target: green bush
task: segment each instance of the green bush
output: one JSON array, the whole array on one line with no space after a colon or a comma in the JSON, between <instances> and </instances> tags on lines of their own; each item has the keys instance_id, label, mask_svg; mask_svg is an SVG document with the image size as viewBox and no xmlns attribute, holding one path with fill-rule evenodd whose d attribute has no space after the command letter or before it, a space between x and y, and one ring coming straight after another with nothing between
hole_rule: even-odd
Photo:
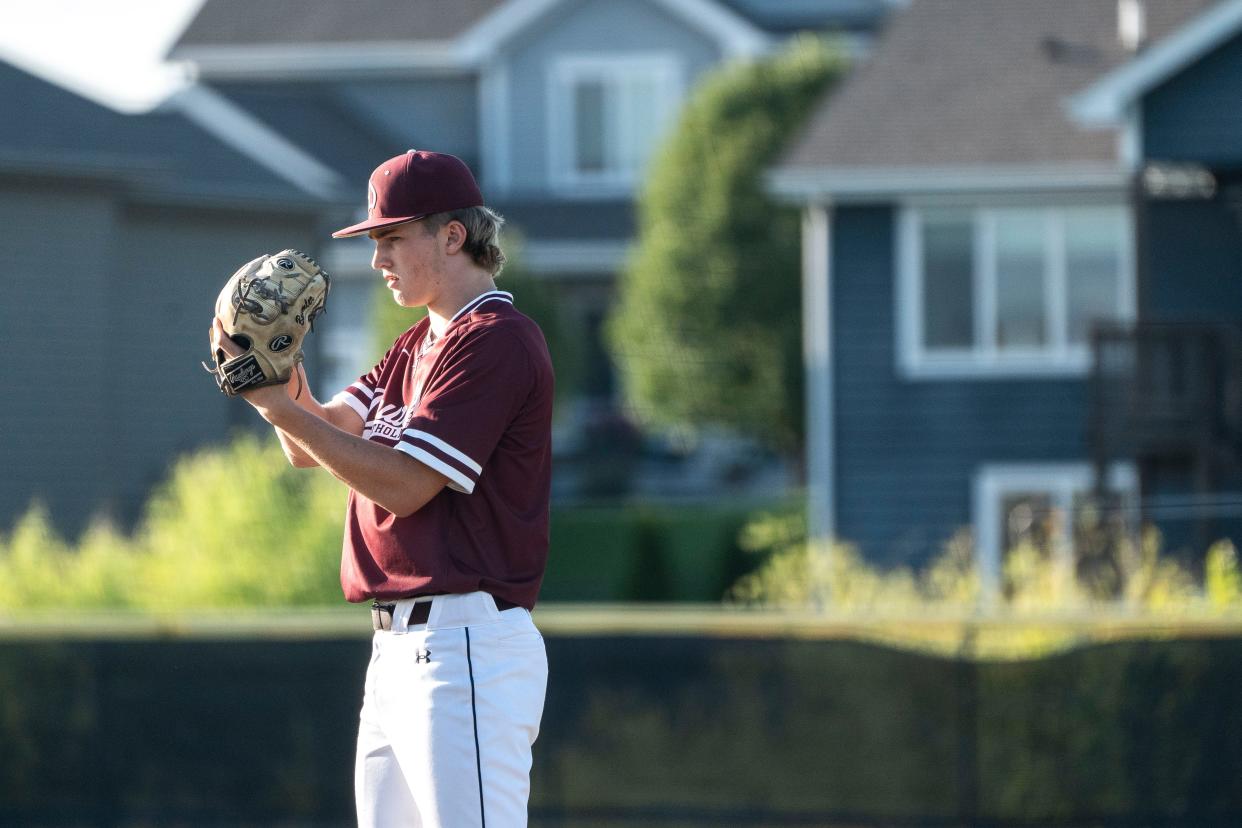
<instances>
[{"instance_id":1,"label":"green bush","mask_svg":"<svg viewBox=\"0 0 1242 828\"><path fill-rule=\"evenodd\" d=\"M1110 539L1116 565L1107 594L1100 593L1098 584L1037 544L1024 540L1005 554L1000 595L988 595L978 571L970 532L964 529L947 541L940 555L919 572L903 566L886 570L867 563L852 544L837 542L821 548L807 541L805 517L800 513L766 513L747 525L739 538L743 550L762 561L733 584L726 599L742 606L824 611L835 617L864 619L871 627L870 637L900 645L954 650L999 657L1028 657L1078 643L1091 634L1086 618L1173 619L1242 613L1242 579L1233 542L1221 539L1208 550L1202 573L1160 555L1161 537L1154 528L1144 532L1138 544L1123 536ZM983 626L999 622L982 633L956 625L910 624L910 618L966 620ZM1044 624L1055 615L1081 623ZM1030 623L1003 623L1014 618Z\"/></svg>"},{"instance_id":2,"label":"green bush","mask_svg":"<svg viewBox=\"0 0 1242 828\"><path fill-rule=\"evenodd\" d=\"M42 506L34 506L7 537L0 537L0 609L55 608L128 608L149 610L340 603L338 577L346 489L323 471L294 470L286 461L275 439L243 434L226 447L202 450L178 461L170 477L153 495L135 532L127 537L103 521L91 525L74 548L55 532Z\"/></svg>"}]
</instances>

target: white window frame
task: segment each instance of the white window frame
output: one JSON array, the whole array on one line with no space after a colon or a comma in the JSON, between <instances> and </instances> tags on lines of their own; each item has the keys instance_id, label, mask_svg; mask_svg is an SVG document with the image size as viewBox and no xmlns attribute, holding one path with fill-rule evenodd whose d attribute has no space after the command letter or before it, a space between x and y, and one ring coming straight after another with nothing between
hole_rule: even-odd
<instances>
[{"instance_id":1,"label":"white window frame","mask_svg":"<svg viewBox=\"0 0 1242 828\"><path fill-rule=\"evenodd\" d=\"M975 533L975 556L985 597L993 600L1000 594L1005 532L998 515L1003 498L1009 494L1023 492L1041 492L1049 495L1054 507L1067 516L1073 515L1074 496L1090 491L1094 485L1094 468L1089 462L1061 462L1057 463L1018 463L984 464L975 471L972 488L972 523ZM1122 462L1111 465L1108 471L1108 487L1122 495L1123 502L1133 504L1138 498L1138 473L1134 464ZM1071 566L1073 561L1072 521L1066 519L1061 526L1061 534L1054 548L1070 558L1061 562Z\"/></svg>"},{"instance_id":2,"label":"white window frame","mask_svg":"<svg viewBox=\"0 0 1242 828\"><path fill-rule=\"evenodd\" d=\"M631 194L643 172L642 168L629 170L617 169L586 172L576 169L575 86L579 81L590 79L614 80L627 77L646 76L654 78L662 96L654 104L663 111L666 120L661 133L666 134L674 119L685 90L685 69L683 60L673 52L646 52L608 55L588 54L569 54L556 56L548 65L547 90L547 166L551 188L563 194L608 197ZM608 125L607 130L624 130L625 124ZM615 114L606 113L605 117L614 118Z\"/></svg>"},{"instance_id":3,"label":"white window frame","mask_svg":"<svg viewBox=\"0 0 1242 828\"><path fill-rule=\"evenodd\" d=\"M903 205L898 216L897 241L897 288L895 292L896 342L900 374L907 379L999 379L1017 377L1070 377L1086 375L1090 367L1090 346L1068 342L1069 296L1065 263L1065 211L1082 207L1116 209L1122 218L1118 322L1136 319L1136 303L1133 220L1131 211L1121 203L1089 204L967 206L955 205ZM922 217L927 211L954 208L970 215L973 229L973 314L976 346L966 348L925 348L924 339ZM996 229L998 217L1009 211L1038 212L1045 222L1045 313L1049 328L1049 345L1033 348L998 348L996 342Z\"/></svg>"}]
</instances>

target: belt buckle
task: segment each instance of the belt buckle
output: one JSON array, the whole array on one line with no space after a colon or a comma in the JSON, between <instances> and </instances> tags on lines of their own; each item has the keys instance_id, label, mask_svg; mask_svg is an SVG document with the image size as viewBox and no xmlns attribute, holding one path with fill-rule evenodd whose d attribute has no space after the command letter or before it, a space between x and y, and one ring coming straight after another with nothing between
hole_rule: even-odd
<instances>
[{"instance_id":1,"label":"belt buckle","mask_svg":"<svg viewBox=\"0 0 1242 828\"><path fill-rule=\"evenodd\" d=\"M373 629L377 631L391 631L392 621L395 608L395 604L382 604L377 600L371 606Z\"/></svg>"}]
</instances>

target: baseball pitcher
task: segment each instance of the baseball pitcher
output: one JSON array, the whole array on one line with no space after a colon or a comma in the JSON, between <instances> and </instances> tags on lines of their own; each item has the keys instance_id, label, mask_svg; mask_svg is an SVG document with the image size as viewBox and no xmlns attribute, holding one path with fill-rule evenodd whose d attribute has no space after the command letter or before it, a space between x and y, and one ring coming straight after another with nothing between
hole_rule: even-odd
<instances>
[{"instance_id":1,"label":"baseball pitcher","mask_svg":"<svg viewBox=\"0 0 1242 828\"><path fill-rule=\"evenodd\" d=\"M399 337L377 365L325 404L310 395L300 355L302 336L322 309L329 281L311 258L289 250L246 264L222 291L212 326L213 370L223 391L243 397L273 426L291 464L300 467L320 466L350 486L340 577L346 600L370 603L374 635L361 712L354 774L360 826L525 827L533 744L539 730L547 678L545 644L531 617L543 576L548 542L553 372L542 332L494 282L505 261L498 240L503 219L488 208L468 167L452 155L412 150L380 164L369 178L367 219L332 234L339 238L367 235L375 244L372 263L401 307L427 307L427 316Z\"/></svg>"}]
</instances>

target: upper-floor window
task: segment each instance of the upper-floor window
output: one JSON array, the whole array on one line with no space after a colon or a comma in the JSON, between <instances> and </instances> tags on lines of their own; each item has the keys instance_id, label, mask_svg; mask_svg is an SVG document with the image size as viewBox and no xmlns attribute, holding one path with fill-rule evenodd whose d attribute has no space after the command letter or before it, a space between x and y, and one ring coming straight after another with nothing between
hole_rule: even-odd
<instances>
[{"instance_id":1,"label":"upper-floor window","mask_svg":"<svg viewBox=\"0 0 1242 828\"><path fill-rule=\"evenodd\" d=\"M617 56L562 56L552 64L550 81L548 157L552 183L561 189L627 191L636 183L652 151L669 126L682 95L682 73L679 61L672 55L646 54Z\"/></svg>"},{"instance_id":2,"label":"upper-floor window","mask_svg":"<svg viewBox=\"0 0 1242 828\"><path fill-rule=\"evenodd\" d=\"M1098 320L1126 320L1134 317L1134 285L1131 227L1127 211L1122 206L1080 206L1076 207L908 208L902 212L899 235L898 348L904 373L912 377L1001 376L1016 374L1080 374L1088 369L1090 324Z\"/></svg>"}]
</instances>

